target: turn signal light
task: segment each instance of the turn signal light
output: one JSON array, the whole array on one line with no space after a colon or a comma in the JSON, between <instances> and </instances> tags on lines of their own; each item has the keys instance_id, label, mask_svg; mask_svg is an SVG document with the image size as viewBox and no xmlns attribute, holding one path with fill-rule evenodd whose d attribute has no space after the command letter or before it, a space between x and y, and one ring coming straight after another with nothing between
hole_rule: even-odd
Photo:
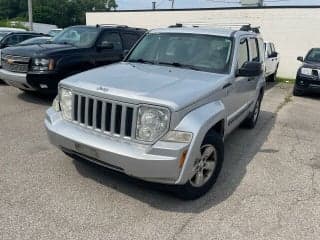
<instances>
[{"instance_id":1,"label":"turn signal light","mask_svg":"<svg viewBox=\"0 0 320 240\"><path fill-rule=\"evenodd\" d=\"M186 159L186 158L188 151L189 150L185 150L182 154L179 161L179 168L182 168Z\"/></svg>"}]
</instances>

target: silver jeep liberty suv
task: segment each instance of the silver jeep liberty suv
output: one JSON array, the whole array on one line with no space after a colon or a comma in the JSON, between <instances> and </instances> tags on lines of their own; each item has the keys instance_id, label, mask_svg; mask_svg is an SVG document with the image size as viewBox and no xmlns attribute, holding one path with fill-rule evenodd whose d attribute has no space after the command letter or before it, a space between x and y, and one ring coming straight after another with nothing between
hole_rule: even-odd
<instances>
[{"instance_id":1,"label":"silver jeep liberty suv","mask_svg":"<svg viewBox=\"0 0 320 240\"><path fill-rule=\"evenodd\" d=\"M128 54L123 62L98 68L72 76L62 81L59 86L59 93L51 108L47 112L45 123L50 141L67 154L72 157L85 159L114 170L148 181L174 185L178 196L187 199L195 199L206 193L215 182L221 169L224 156L224 138L242 123L252 129L257 122L265 87L264 68L264 43L259 34L247 27L241 30L221 29L209 29L176 25L168 28L152 30L147 33Z\"/></svg>"}]
</instances>

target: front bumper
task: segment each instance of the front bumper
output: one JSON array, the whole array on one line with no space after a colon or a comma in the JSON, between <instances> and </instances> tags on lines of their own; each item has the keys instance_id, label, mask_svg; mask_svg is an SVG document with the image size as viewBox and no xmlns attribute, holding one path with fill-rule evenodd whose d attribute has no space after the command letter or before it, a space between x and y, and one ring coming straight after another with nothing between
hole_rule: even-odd
<instances>
[{"instance_id":1,"label":"front bumper","mask_svg":"<svg viewBox=\"0 0 320 240\"><path fill-rule=\"evenodd\" d=\"M62 150L69 154L77 156L131 176L153 182L172 184L176 184L181 172L179 165L180 156L188 149L189 144L179 143L158 142L153 145L145 145L106 135L100 132L82 127L74 123L63 120L60 113L50 108L47 112L45 123L50 142Z\"/></svg>"},{"instance_id":2,"label":"front bumper","mask_svg":"<svg viewBox=\"0 0 320 240\"><path fill-rule=\"evenodd\" d=\"M25 90L33 91L48 92L56 92L57 90L58 84L61 79L61 77L57 74L55 72L51 73L20 73L8 71L4 69L0 69L0 79L4 81L9 85Z\"/></svg>"},{"instance_id":3,"label":"front bumper","mask_svg":"<svg viewBox=\"0 0 320 240\"><path fill-rule=\"evenodd\" d=\"M309 77L301 75L297 75L295 87L300 90L307 91L313 91L320 92L320 78L318 77Z\"/></svg>"},{"instance_id":4,"label":"front bumper","mask_svg":"<svg viewBox=\"0 0 320 240\"><path fill-rule=\"evenodd\" d=\"M27 74L23 73L18 73L12 72L2 69L0 69L0 79L7 83L7 84L21 89L28 90L34 90L27 82Z\"/></svg>"}]
</instances>

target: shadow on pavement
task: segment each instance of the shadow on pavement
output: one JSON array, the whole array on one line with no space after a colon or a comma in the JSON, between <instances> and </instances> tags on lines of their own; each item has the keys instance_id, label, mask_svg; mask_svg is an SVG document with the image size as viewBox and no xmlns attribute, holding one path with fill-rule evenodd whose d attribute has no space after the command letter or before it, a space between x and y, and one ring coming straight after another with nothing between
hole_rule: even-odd
<instances>
[{"instance_id":1,"label":"shadow on pavement","mask_svg":"<svg viewBox=\"0 0 320 240\"><path fill-rule=\"evenodd\" d=\"M18 98L22 100L27 102L41 105L46 106L51 106L53 101L55 97L54 95L47 95L36 92L28 92L20 91L22 92L18 94Z\"/></svg>"},{"instance_id":2,"label":"shadow on pavement","mask_svg":"<svg viewBox=\"0 0 320 240\"><path fill-rule=\"evenodd\" d=\"M177 198L172 194L169 187L159 184L148 183L137 179L132 178L120 173L115 172L88 162L83 160L74 160L75 165L80 174L87 178L92 179L108 188L111 188L158 209L169 211L189 213L198 213L210 208L222 202L232 195L239 185L246 174L246 170L247 166L258 152L273 152L277 150L269 149L261 150L262 147L275 123L275 114L269 112L261 111L260 120L255 129L249 130L240 128L231 134L227 139L225 145L225 162L221 173L215 186L203 197L194 201L184 201Z\"/></svg>"}]
</instances>

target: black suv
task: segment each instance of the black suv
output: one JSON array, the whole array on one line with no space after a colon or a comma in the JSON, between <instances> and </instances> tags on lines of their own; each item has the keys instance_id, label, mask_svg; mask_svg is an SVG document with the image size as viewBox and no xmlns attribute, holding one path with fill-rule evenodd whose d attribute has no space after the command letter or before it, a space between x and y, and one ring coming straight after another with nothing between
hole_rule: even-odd
<instances>
[{"instance_id":1,"label":"black suv","mask_svg":"<svg viewBox=\"0 0 320 240\"><path fill-rule=\"evenodd\" d=\"M126 54L137 41L146 31L145 29L135 28L131 28L127 26L109 25L98 25L96 26L74 26L66 29L54 38L51 43L45 44L8 48L3 51L1 59L3 67L0 71L0 78L10 85L26 91L37 91L45 93L55 93L57 90L57 86L60 80L77 73L99 66L121 61Z\"/></svg>"},{"instance_id":2,"label":"black suv","mask_svg":"<svg viewBox=\"0 0 320 240\"><path fill-rule=\"evenodd\" d=\"M305 58L301 57L296 58L303 63L302 65L298 70L295 84L293 94L297 96L300 96L308 92L320 92L320 48L312 48L308 53Z\"/></svg>"}]
</instances>

